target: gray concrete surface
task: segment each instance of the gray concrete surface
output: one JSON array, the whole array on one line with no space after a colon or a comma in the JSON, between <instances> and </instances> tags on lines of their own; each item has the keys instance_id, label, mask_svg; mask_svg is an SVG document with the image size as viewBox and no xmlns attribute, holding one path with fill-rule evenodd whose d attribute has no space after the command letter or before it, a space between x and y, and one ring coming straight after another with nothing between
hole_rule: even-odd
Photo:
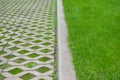
<instances>
[{"instance_id":1,"label":"gray concrete surface","mask_svg":"<svg viewBox=\"0 0 120 80\"><path fill-rule=\"evenodd\" d=\"M68 34L67 33L67 29L64 17L63 7L62 2L62 0L57 0L57 7L58 21L58 80L76 80L76 78L74 68L72 63L72 59L69 48L68 49L68 45L67 42L68 44L67 38Z\"/></svg>"}]
</instances>

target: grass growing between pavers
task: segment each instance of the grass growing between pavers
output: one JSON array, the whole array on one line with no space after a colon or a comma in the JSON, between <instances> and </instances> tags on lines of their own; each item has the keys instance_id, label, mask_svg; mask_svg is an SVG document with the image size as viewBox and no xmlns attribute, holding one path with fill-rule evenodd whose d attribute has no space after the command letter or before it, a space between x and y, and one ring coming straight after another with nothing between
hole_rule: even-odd
<instances>
[{"instance_id":1,"label":"grass growing between pavers","mask_svg":"<svg viewBox=\"0 0 120 80\"><path fill-rule=\"evenodd\" d=\"M31 79L35 77L36 76L30 73L28 73L20 77L21 78L24 80Z\"/></svg>"},{"instance_id":2,"label":"grass growing between pavers","mask_svg":"<svg viewBox=\"0 0 120 80\"><path fill-rule=\"evenodd\" d=\"M4 76L0 74L0 80L4 80L6 78Z\"/></svg>"},{"instance_id":3,"label":"grass growing between pavers","mask_svg":"<svg viewBox=\"0 0 120 80\"><path fill-rule=\"evenodd\" d=\"M75 0L77 1L69 0L63 0L64 9L65 13L65 18L67 23L69 36L68 35L69 42L69 46L70 48L72 53L73 61L75 67L77 78L79 80L119 80L120 78L120 54L120 10L120 1L118 0Z\"/></svg>"},{"instance_id":4,"label":"grass growing between pavers","mask_svg":"<svg viewBox=\"0 0 120 80\"><path fill-rule=\"evenodd\" d=\"M13 69L8 72L12 74L15 75L22 72L24 70L17 68Z\"/></svg>"},{"instance_id":5,"label":"grass growing between pavers","mask_svg":"<svg viewBox=\"0 0 120 80\"><path fill-rule=\"evenodd\" d=\"M50 71L51 69L47 67L43 66L44 67L39 67L41 68L37 69L38 72L43 73Z\"/></svg>"},{"instance_id":6,"label":"grass growing between pavers","mask_svg":"<svg viewBox=\"0 0 120 80\"><path fill-rule=\"evenodd\" d=\"M11 65L7 63L0 65L0 69L5 69L11 67Z\"/></svg>"},{"instance_id":7,"label":"grass growing between pavers","mask_svg":"<svg viewBox=\"0 0 120 80\"><path fill-rule=\"evenodd\" d=\"M2 3L2 5L0 5L0 9L2 10L2 16L0 16L1 20L1 26L5 25L4 26L6 27L0 27L0 32L2 35L2 37L0 37L1 41L0 42L1 46L0 46L2 51L0 53L3 59L1 60L0 61L0 62L4 62L5 59L5 63L0 63L3 65L0 65L1 67L0 71L1 75L0 76L0 80L9 79L12 77L6 74L14 75L13 76L14 78L18 77L24 80L28 80L36 78L39 80L44 80L48 79L52 80L56 80L56 71L54 70L58 69L51 64L53 62L57 63L56 62L53 58L55 53L54 48L55 41L54 39L56 38L55 33L55 29L56 25L54 25L54 16L56 16L54 12L53 13L55 7L56 1L54 0L43 0L37 1L29 0L13 1L15 2L10 1L10 4L8 1L10 0L4 0L6 1L0 0L0 3ZM27 68L29 68L29 70L25 70L24 68L26 67ZM5 11L3 10L7 10L7 12ZM37 74L33 74L36 73L37 71Z\"/></svg>"}]
</instances>

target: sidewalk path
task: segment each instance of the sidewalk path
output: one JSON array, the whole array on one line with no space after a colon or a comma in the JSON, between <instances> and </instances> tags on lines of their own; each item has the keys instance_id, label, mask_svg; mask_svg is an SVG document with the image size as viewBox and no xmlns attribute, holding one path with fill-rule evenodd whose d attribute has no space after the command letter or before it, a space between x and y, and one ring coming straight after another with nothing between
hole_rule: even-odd
<instances>
[{"instance_id":1,"label":"sidewalk path","mask_svg":"<svg viewBox=\"0 0 120 80\"><path fill-rule=\"evenodd\" d=\"M54 74L55 70L54 65L53 65L55 61L54 57L55 51L55 29L54 20L56 15L55 14L55 4L56 4L55 0L0 0L0 80L52 80L54 79L50 76Z\"/></svg>"}]
</instances>

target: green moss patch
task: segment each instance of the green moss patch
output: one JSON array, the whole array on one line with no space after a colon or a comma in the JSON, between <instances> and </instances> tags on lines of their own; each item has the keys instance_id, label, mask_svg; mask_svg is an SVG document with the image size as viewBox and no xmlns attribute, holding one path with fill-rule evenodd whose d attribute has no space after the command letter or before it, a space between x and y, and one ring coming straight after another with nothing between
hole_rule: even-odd
<instances>
[{"instance_id":1,"label":"green moss patch","mask_svg":"<svg viewBox=\"0 0 120 80\"><path fill-rule=\"evenodd\" d=\"M29 36L35 35L32 33L28 33L30 34L26 34Z\"/></svg>"},{"instance_id":2,"label":"green moss patch","mask_svg":"<svg viewBox=\"0 0 120 80\"><path fill-rule=\"evenodd\" d=\"M9 59L16 57L16 56L12 54L8 54L10 55L4 56L4 58Z\"/></svg>"},{"instance_id":3,"label":"green moss patch","mask_svg":"<svg viewBox=\"0 0 120 80\"><path fill-rule=\"evenodd\" d=\"M45 62L49 61L51 58L45 57L43 57L39 59L40 61Z\"/></svg>"},{"instance_id":4,"label":"green moss patch","mask_svg":"<svg viewBox=\"0 0 120 80\"><path fill-rule=\"evenodd\" d=\"M40 40L35 40L32 42L37 43L43 42Z\"/></svg>"},{"instance_id":5,"label":"green moss patch","mask_svg":"<svg viewBox=\"0 0 120 80\"><path fill-rule=\"evenodd\" d=\"M25 47L29 46L33 44L28 43L25 43L25 44L20 45Z\"/></svg>"},{"instance_id":6,"label":"green moss patch","mask_svg":"<svg viewBox=\"0 0 120 80\"><path fill-rule=\"evenodd\" d=\"M34 46L30 48L36 50L40 48L39 46Z\"/></svg>"},{"instance_id":7,"label":"green moss patch","mask_svg":"<svg viewBox=\"0 0 120 80\"><path fill-rule=\"evenodd\" d=\"M9 44L5 44L1 45L1 47L8 47L12 45Z\"/></svg>"},{"instance_id":8,"label":"green moss patch","mask_svg":"<svg viewBox=\"0 0 120 80\"><path fill-rule=\"evenodd\" d=\"M42 78L41 78L38 80L46 80Z\"/></svg>"},{"instance_id":9,"label":"green moss patch","mask_svg":"<svg viewBox=\"0 0 120 80\"><path fill-rule=\"evenodd\" d=\"M12 43L19 44L23 42L20 41L15 41Z\"/></svg>"},{"instance_id":10,"label":"green moss patch","mask_svg":"<svg viewBox=\"0 0 120 80\"><path fill-rule=\"evenodd\" d=\"M38 24L40 22L33 22L33 24Z\"/></svg>"},{"instance_id":11,"label":"green moss patch","mask_svg":"<svg viewBox=\"0 0 120 80\"><path fill-rule=\"evenodd\" d=\"M11 30L15 32L20 31L17 29L13 29L15 30Z\"/></svg>"},{"instance_id":12,"label":"green moss patch","mask_svg":"<svg viewBox=\"0 0 120 80\"><path fill-rule=\"evenodd\" d=\"M41 45L48 46L52 43L46 42Z\"/></svg>"},{"instance_id":13,"label":"green moss patch","mask_svg":"<svg viewBox=\"0 0 120 80\"><path fill-rule=\"evenodd\" d=\"M51 32L46 32L45 34L49 35L53 33Z\"/></svg>"},{"instance_id":14,"label":"green moss patch","mask_svg":"<svg viewBox=\"0 0 120 80\"><path fill-rule=\"evenodd\" d=\"M0 55L3 54L7 53L5 52L7 51L0 51Z\"/></svg>"},{"instance_id":15,"label":"green moss patch","mask_svg":"<svg viewBox=\"0 0 120 80\"><path fill-rule=\"evenodd\" d=\"M27 38L24 40L33 40L33 38Z\"/></svg>"},{"instance_id":16,"label":"green moss patch","mask_svg":"<svg viewBox=\"0 0 120 80\"><path fill-rule=\"evenodd\" d=\"M39 38L43 36L44 35L36 35L35 37Z\"/></svg>"},{"instance_id":17,"label":"green moss patch","mask_svg":"<svg viewBox=\"0 0 120 80\"><path fill-rule=\"evenodd\" d=\"M43 39L48 40L52 39L53 38L48 36Z\"/></svg>"},{"instance_id":18,"label":"green moss patch","mask_svg":"<svg viewBox=\"0 0 120 80\"><path fill-rule=\"evenodd\" d=\"M18 58L20 59L16 59L15 62L17 63L21 63L25 61L27 61L23 58Z\"/></svg>"},{"instance_id":19,"label":"green moss patch","mask_svg":"<svg viewBox=\"0 0 120 80\"><path fill-rule=\"evenodd\" d=\"M40 52L47 53L53 51L49 49L42 49L44 50L40 50Z\"/></svg>"},{"instance_id":20,"label":"green moss patch","mask_svg":"<svg viewBox=\"0 0 120 80\"><path fill-rule=\"evenodd\" d=\"M0 38L1 39L3 39L7 37L3 36L1 37Z\"/></svg>"},{"instance_id":21,"label":"green moss patch","mask_svg":"<svg viewBox=\"0 0 120 80\"><path fill-rule=\"evenodd\" d=\"M33 62L30 62L25 65L25 66L29 68L35 67L37 64Z\"/></svg>"},{"instance_id":22,"label":"green moss patch","mask_svg":"<svg viewBox=\"0 0 120 80\"><path fill-rule=\"evenodd\" d=\"M34 58L40 56L40 55L36 53L34 53L27 55L31 58Z\"/></svg>"},{"instance_id":23,"label":"green moss patch","mask_svg":"<svg viewBox=\"0 0 120 80\"><path fill-rule=\"evenodd\" d=\"M36 76L30 73L28 73L20 77L21 78L24 80L29 80L35 77Z\"/></svg>"},{"instance_id":24,"label":"green moss patch","mask_svg":"<svg viewBox=\"0 0 120 80\"><path fill-rule=\"evenodd\" d=\"M54 28L46 28L46 30L52 30Z\"/></svg>"},{"instance_id":25,"label":"green moss patch","mask_svg":"<svg viewBox=\"0 0 120 80\"><path fill-rule=\"evenodd\" d=\"M12 74L15 75L22 72L24 70L17 68L13 69L8 72Z\"/></svg>"},{"instance_id":26,"label":"green moss patch","mask_svg":"<svg viewBox=\"0 0 120 80\"><path fill-rule=\"evenodd\" d=\"M41 33L45 31L39 30L35 32L40 33Z\"/></svg>"},{"instance_id":27,"label":"green moss patch","mask_svg":"<svg viewBox=\"0 0 120 80\"><path fill-rule=\"evenodd\" d=\"M18 50L20 48L16 47L11 47L13 48L8 48L13 51L15 50Z\"/></svg>"},{"instance_id":28,"label":"green moss patch","mask_svg":"<svg viewBox=\"0 0 120 80\"><path fill-rule=\"evenodd\" d=\"M30 52L27 50L22 50L17 53L24 54Z\"/></svg>"},{"instance_id":29,"label":"green moss patch","mask_svg":"<svg viewBox=\"0 0 120 80\"><path fill-rule=\"evenodd\" d=\"M50 71L51 69L47 67L43 66L44 67L39 67L41 68L37 69L38 72L43 73Z\"/></svg>"},{"instance_id":30,"label":"green moss patch","mask_svg":"<svg viewBox=\"0 0 120 80\"><path fill-rule=\"evenodd\" d=\"M5 75L4 77L1 73L0 76L0 80L4 80L5 79Z\"/></svg>"},{"instance_id":31,"label":"green moss patch","mask_svg":"<svg viewBox=\"0 0 120 80\"><path fill-rule=\"evenodd\" d=\"M0 65L0 69L5 69L11 67L11 65L7 63Z\"/></svg>"}]
</instances>

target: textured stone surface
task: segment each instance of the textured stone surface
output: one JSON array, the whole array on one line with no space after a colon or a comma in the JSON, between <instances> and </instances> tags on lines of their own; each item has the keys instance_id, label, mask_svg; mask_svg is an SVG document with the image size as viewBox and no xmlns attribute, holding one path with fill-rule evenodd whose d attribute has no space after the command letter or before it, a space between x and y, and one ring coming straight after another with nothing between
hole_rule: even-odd
<instances>
[{"instance_id":1,"label":"textured stone surface","mask_svg":"<svg viewBox=\"0 0 120 80\"><path fill-rule=\"evenodd\" d=\"M56 4L55 0L0 0L0 80L53 80L53 78L49 76L52 75L54 72L54 65L50 64L56 61L54 59L55 43L55 30L54 19L56 15L55 14L55 4Z\"/></svg>"}]
</instances>

